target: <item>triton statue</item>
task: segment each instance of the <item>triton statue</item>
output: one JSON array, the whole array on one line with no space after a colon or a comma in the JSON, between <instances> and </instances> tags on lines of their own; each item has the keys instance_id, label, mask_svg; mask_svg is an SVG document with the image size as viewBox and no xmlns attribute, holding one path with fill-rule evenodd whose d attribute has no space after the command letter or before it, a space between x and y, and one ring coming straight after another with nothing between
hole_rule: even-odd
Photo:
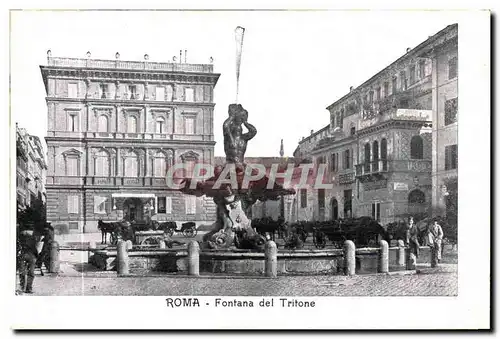
<instances>
[{"instance_id":1,"label":"triton statue","mask_svg":"<svg viewBox=\"0 0 500 339\"><path fill-rule=\"evenodd\" d=\"M224 150L226 154L226 162L228 163L243 164L248 141L255 137L257 131L255 127L247 122L248 117L248 113L240 104L231 104L229 107L229 116L223 124L224 146ZM248 129L248 133L243 133L242 126L243 125Z\"/></svg>"}]
</instances>

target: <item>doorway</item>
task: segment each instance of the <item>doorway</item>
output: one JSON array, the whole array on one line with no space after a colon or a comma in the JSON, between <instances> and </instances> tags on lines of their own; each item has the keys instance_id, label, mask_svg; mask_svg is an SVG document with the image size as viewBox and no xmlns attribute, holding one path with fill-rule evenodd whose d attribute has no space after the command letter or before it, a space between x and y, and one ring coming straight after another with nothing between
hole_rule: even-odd
<instances>
[{"instance_id":1,"label":"doorway","mask_svg":"<svg viewBox=\"0 0 500 339\"><path fill-rule=\"evenodd\" d=\"M143 203L140 198L129 198L125 200L123 205L124 219L131 222L134 221L142 221L144 218L143 212L144 208Z\"/></svg>"}]
</instances>

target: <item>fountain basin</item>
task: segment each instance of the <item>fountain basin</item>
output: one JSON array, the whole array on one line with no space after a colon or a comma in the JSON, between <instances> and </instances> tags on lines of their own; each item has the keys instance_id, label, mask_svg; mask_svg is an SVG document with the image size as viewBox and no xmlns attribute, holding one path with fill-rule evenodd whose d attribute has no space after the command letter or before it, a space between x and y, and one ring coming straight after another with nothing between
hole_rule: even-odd
<instances>
[{"instance_id":1,"label":"fountain basin","mask_svg":"<svg viewBox=\"0 0 500 339\"><path fill-rule=\"evenodd\" d=\"M279 250L277 255L278 275L325 274L335 275L344 273L344 254L342 249L329 249L325 250ZM245 250L207 250L200 252L200 274L233 274L253 276L264 274L265 266L265 257L264 253ZM130 272L134 274L144 274L156 272L187 273L188 269L187 249L133 249L128 252ZM357 248L356 253L356 273L361 274L377 273L379 248ZM94 250L90 262L102 270L116 270L116 249L109 249L103 250ZM418 263L430 263L430 248L421 246L420 255L418 259ZM397 247L391 247L389 251L389 265L393 268L398 267L397 260Z\"/></svg>"}]
</instances>

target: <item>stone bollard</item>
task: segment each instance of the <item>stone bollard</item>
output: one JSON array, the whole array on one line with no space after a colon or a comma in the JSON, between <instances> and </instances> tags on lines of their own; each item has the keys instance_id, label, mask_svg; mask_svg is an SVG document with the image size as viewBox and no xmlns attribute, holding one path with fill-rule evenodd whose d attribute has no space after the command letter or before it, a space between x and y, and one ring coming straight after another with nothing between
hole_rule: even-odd
<instances>
[{"instance_id":1,"label":"stone bollard","mask_svg":"<svg viewBox=\"0 0 500 339\"><path fill-rule=\"evenodd\" d=\"M188 245L188 274L191 275L195 276L199 276L199 255L200 249L199 245L197 241L190 241Z\"/></svg>"},{"instance_id":2,"label":"stone bollard","mask_svg":"<svg viewBox=\"0 0 500 339\"><path fill-rule=\"evenodd\" d=\"M275 242L271 240L265 243L265 276L267 277L276 278L277 276L277 246Z\"/></svg>"},{"instance_id":3,"label":"stone bollard","mask_svg":"<svg viewBox=\"0 0 500 339\"><path fill-rule=\"evenodd\" d=\"M438 246L436 245L430 247L431 261L431 267L434 268L438 266Z\"/></svg>"},{"instance_id":4,"label":"stone bollard","mask_svg":"<svg viewBox=\"0 0 500 339\"><path fill-rule=\"evenodd\" d=\"M397 262L398 266L405 266L405 245L403 240L398 240L397 258Z\"/></svg>"},{"instance_id":5,"label":"stone bollard","mask_svg":"<svg viewBox=\"0 0 500 339\"><path fill-rule=\"evenodd\" d=\"M127 246L127 250L130 251L133 249L133 242L131 240L127 240L126 242Z\"/></svg>"},{"instance_id":6,"label":"stone bollard","mask_svg":"<svg viewBox=\"0 0 500 339\"><path fill-rule=\"evenodd\" d=\"M354 242L348 240L344 242L344 269L345 275L355 275L356 264L355 255L355 246Z\"/></svg>"},{"instance_id":7,"label":"stone bollard","mask_svg":"<svg viewBox=\"0 0 500 339\"><path fill-rule=\"evenodd\" d=\"M166 249L166 244L164 240L160 240L159 244L159 248L162 249Z\"/></svg>"},{"instance_id":8,"label":"stone bollard","mask_svg":"<svg viewBox=\"0 0 500 339\"><path fill-rule=\"evenodd\" d=\"M126 241L120 240L117 245L117 259L116 257L117 272L118 276L124 276L129 274L129 259L128 252L127 247L128 249L127 243Z\"/></svg>"},{"instance_id":9,"label":"stone bollard","mask_svg":"<svg viewBox=\"0 0 500 339\"><path fill-rule=\"evenodd\" d=\"M410 251L410 248L406 248L407 253L406 258L406 270L416 270L416 258L415 254Z\"/></svg>"},{"instance_id":10,"label":"stone bollard","mask_svg":"<svg viewBox=\"0 0 500 339\"><path fill-rule=\"evenodd\" d=\"M50 253L49 272L52 273L59 273L60 266L59 255L59 245L57 241L52 241L50 245Z\"/></svg>"},{"instance_id":11,"label":"stone bollard","mask_svg":"<svg viewBox=\"0 0 500 339\"><path fill-rule=\"evenodd\" d=\"M379 244L380 244L380 248L378 258L378 273L388 273L389 271L389 247L387 241L383 240L381 240Z\"/></svg>"},{"instance_id":12,"label":"stone bollard","mask_svg":"<svg viewBox=\"0 0 500 339\"><path fill-rule=\"evenodd\" d=\"M89 241L88 252L88 262L90 262L92 254L94 253L92 252L96 250L96 242L94 241Z\"/></svg>"}]
</instances>

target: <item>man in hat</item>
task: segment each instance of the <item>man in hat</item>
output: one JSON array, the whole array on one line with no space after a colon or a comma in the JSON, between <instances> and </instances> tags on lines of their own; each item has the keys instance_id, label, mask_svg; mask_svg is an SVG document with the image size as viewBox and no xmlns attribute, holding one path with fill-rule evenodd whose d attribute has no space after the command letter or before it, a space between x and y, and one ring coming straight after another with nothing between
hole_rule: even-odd
<instances>
[{"instance_id":1,"label":"man in hat","mask_svg":"<svg viewBox=\"0 0 500 339\"><path fill-rule=\"evenodd\" d=\"M21 291L25 293L33 293L33 284L34 280L36 263L38 255L37 246L36 248L37 243L36 239L33 234L34 230L32 225L28 225L22 229L18 237L20 249L19 262L19 268Z\"/></svg>"}]
</instances>

